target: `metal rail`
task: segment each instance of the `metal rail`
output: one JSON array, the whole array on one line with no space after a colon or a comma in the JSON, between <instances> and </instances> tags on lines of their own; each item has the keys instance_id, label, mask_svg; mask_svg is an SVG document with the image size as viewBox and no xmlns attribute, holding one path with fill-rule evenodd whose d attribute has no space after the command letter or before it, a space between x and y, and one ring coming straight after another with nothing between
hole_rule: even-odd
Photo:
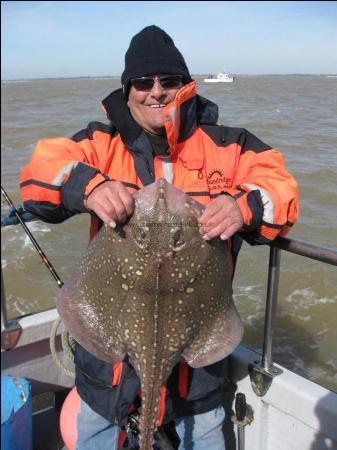
<instances>
[{"instance_id":1,"label":"metal rail","mask_svg":"<svg viewBox=\"0 0 337 450\"><path fill-rule=\"evenodd\" d=\"M268 245L296 254L307 257L311 259L317 260L331 265L337 266L337 250L332 249L312 244L302 241L293 239L285 238L278 237Z\"/></svg>"},{"instance_id":2,"label":"metal rail","mask_svg":"<svg viewBox=\"0 0 337 450\"><path fill-rule=\"evenodd\" d=\"M280 266L281 250L283 250L312 259L329 264L337 266L337 251L327 248L297 240L286 238L277 237L274 241L270 243L270 250L266 306L264 337L262 360L262 367L268 371L272 363L272 339L273 323L276 312L278 293L279 278Z\"/></svg>"},{"instance_id":3,"label":"metal rail","mask_svg":"<svg viewBox=\"0 0 337 450\"><path fill-rule=\"evenodd\" d=\"M287 251L302 256L332 265L337 266L337 251L335 250L293 239L280 237L269 243L270 249L268 277L264 331L263 348L261 362L257 361L249 367L252 386L257 395L263 396L268 390L274 377L282 373L282 371L274 366L272 360L272 347L274 318L276 314L278 295L281 250Z\"/></svg>"},{"instance_id":4,"label":"metal rail","mask_svg":"<svg viewBox=\"0 0 337 450\"><path fill-rule=\"evenodd\" d=\"M7 350L13 348L17 343L22 331L21 327L19 323L16 319L8 320L7 313L7 307L5 295L5 289L4 284L2 266L1 268L1 348Z\"/></svg>"},{"instance_id":5,"label":"metal rail","mask_svg":"<svg viewBox=\"0 0 337 450\"><path fill-rule=\"evenodd\" d=\"M264 336L262 358L261 363L264 370L269 370L272 363L272 349L273 327L274 320L276 313L276 308L277 304L279 280L281 251L277 248L271 247L270 251L269 264L268 279L266 303L266 307L264 331Z\"/></svg>"}]
</instances>

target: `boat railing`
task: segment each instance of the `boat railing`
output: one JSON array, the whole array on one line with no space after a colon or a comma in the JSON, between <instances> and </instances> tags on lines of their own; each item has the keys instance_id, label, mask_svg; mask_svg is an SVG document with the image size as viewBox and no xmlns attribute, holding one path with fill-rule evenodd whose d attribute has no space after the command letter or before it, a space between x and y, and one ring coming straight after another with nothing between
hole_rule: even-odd
<instances>
[{"instance_id":1,"label":"boat railing","mask_svg":"<svg viewBox=\"0 0 337 450\"><path fill-rule=\"evenodd\" d=\"M263 347L261 361L257 361L250 366L250 375L253 389L257 395L263 396L268 390L274 377L282 373L282 370L274 365L272 359L272 346L274 322L277 307L279 279L280 272L281 250L286 251L331 265L337 266L337 252L336 250L294 239L278 237L267 245L270 245L268 277L266 300L265 320L264 327Z\"/></svg>"}]
</instances>

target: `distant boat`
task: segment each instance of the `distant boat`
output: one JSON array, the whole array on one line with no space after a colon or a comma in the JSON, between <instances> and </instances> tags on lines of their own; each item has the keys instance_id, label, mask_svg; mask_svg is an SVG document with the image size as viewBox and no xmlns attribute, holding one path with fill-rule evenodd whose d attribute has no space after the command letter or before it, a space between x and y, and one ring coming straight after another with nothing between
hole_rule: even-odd
<instances>
[{"instance_id":1,"label":"distant boat","mask_svg":"<svg viewBox=\"0 0 337 450\"><path fill-rule=\"evenodd\" d=\"M214 83L223 82L233 82L235 78L227 73L223 72L221 72L216 75L209 75L207 79L206 77L204 80L204 82L210 82Z\"/></svg>"}]
</instances>

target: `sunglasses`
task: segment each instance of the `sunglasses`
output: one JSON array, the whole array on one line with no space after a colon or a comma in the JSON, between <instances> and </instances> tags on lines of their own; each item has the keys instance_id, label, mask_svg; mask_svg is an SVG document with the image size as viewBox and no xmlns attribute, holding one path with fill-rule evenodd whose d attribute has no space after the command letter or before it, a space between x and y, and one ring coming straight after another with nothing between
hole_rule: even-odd
<instances>
[{"instance_id":1,"label":"sunglasses","mask_svg":"<svg viewBox=\"0 0 337 450\"><path fill-rule=\"evenodd\" d=\"M167 89L172 89L180 87L182 83L183 75L162 75L164 76L143 77L139 78L131 79L131 85L135 87L136 90L141 91L151 91L153 87L156 79L158 80L162 88Z\"/></svg>"}]
</instances>

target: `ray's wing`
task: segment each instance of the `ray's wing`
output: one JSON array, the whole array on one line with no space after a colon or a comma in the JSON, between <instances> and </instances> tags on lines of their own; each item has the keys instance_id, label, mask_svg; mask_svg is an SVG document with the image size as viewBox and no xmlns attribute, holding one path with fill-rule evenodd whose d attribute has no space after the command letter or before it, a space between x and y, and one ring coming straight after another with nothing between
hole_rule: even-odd
<instances>
[{"instance_id":1,"label":"ray's wing","mask_svg":"<svg viewBox=\"0 0 337 450\"><path fill-rule=\"evenodd\" d=\"M220 315L214 321L210 320L205 323L199 330L199 332L195 337L192 344L184 351L182 356L191 367L196 368L203 367L217 362L232 353L241 341L243 333L243 328L241 320L233 303L230 307L218 314Z\"/></svg>"},{"instance_id":2,"label":"ray's wing","mask_svg":"<svg viewBox=\"0 0 337 450\"><path fill-rule=\"evenodd\" d=\"M114 230L109 227L103 227L89 245L83 257L76 267L74 272L62 288L56 300L56 305L60 315L67 328L77 341L91 353L100 359L113 364L124 359L126 346L123 331L127 326L127 317L125 313L129 292L123 276L122 255L127 255L127 246Z\"/></svg>"},{"instance_id":3,"label":"ray's wing","mask_svg":"<svg viewBox=\"0 0 337 450\"><path fill-rule=\"evenodd\" d=\"M198 325L192 342L184 351L182 355L186 361L191 367L196 368L206 366L214 363L224 358L233 352L242 339L243 331L243 326L239 315L235 307L232 297L232 289L227 255L223 250L222 246L218 247L215 241L214 246L214 251L208 263L203 266L198 275L195 288L198 296L198 307L195 314Z\"/></svg>"}]
</instances>

